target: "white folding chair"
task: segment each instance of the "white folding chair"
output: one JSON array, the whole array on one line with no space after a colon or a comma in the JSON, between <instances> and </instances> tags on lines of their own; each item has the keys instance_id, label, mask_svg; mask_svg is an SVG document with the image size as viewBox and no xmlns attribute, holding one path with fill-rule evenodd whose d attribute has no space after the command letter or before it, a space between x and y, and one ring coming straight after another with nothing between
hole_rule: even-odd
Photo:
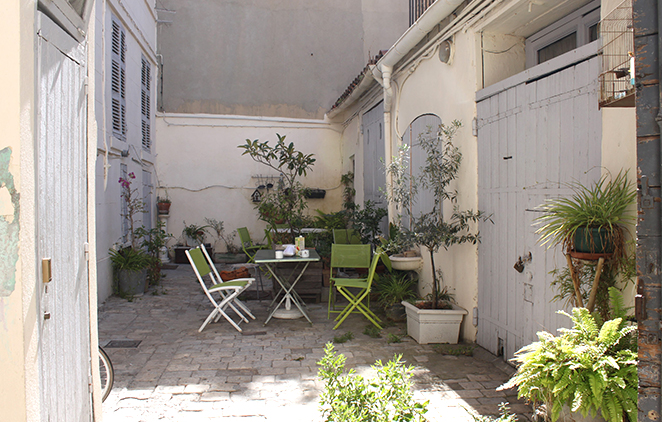
<instances>
[{"instance_id":1,"label":"white folding chair","mask_svg":"<svg viewBox=\"0 0 662 422\"><path fill-rule=\"evenodd\" d=\"M249 282L246 285L237 295L229 305L236 313L243 316L241 312L232 305L235 304L239 307L252 319L256 319L249 309L238 297L243 291L249 288L256 279L254 278L242 278L234 280L245 280ZM209 274L213 284L218 284L226 282L222 278L217 270L204 245L202 245L198 248L200 248L204 255L209 266L213 272L213 274ZM225 294L223 290L219 291L220 296L224 296ZM241 318L247 322L249 322L245 318Z\"/></svg>"},{"instance_id":2,"label":"white folding chair","mask_svg":"<svg viewBox=\"0 0 662 422\"><path fill-rule=\"evenodd\" d=\"M237 300L237 296L251 284L256 279L252 278L239 279L223 282L218 276L216 270L212 271L208 262L208 256L204 248L199 247L185 251L188 258L204 292L215 308L209 315L198 330L200 332L213 320L216 322L222 316L235 328L240 332L242 331L238 324L224 311L229 306L245 322L249 322L246 318L234 305L238 305L254 319L255 318L244 304ZM212 282L209 288L203 278L208 275ZM221 300L217 302L212 293L219 293Z\"/></svg>"}]
</instances>

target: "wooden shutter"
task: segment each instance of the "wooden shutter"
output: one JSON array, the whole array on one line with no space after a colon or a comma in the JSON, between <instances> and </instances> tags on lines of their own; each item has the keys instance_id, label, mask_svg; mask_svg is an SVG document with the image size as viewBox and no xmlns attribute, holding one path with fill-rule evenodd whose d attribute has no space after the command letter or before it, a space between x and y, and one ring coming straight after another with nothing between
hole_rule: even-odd
<instances>
[{"instance_id":1,"label":"wooden shutter","mask_svg":"<svg viewBox=\"0 0 662 422\"><path fill-rule=\"evenodd\" d=\"M149 63L143 55L142 59L141 74L141 111L142 133L142 146L145 151L150 151L151 147L151 118L150 113L151 107L150 83L151 79L151 68Z\"/></svg>"},{"instance_id":2,"label":"wooden shutter","mask_svg":"<svg viewBox=\"0 0 662 422\"><path fill-rule=\"evenodd\" d=\"M112 117L113 135L119 139L126 140L127 125L126 122L126 35L124 29L117 19L113 16L112 21L112 35L111 40L112 44L111 53L111 80L112 102Z\"/></svg>"}]
</instances>

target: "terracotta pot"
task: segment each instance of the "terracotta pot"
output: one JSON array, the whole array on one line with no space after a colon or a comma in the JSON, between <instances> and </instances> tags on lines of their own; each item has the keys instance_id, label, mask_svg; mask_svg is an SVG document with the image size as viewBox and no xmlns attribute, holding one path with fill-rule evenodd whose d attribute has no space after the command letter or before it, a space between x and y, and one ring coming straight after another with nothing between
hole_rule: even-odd
<instances>
[{"instance_id":1,"label":"terracotta pot","mask_svg":"<svg viewBox=\"0 0 662 422\"><path fill-rule=\"evenodd\" d=\"M161 214L168 214L170 209L171 203L167 202L159 202L158 204L157 202L158 213Z\"/></svg>"}]
</instances>

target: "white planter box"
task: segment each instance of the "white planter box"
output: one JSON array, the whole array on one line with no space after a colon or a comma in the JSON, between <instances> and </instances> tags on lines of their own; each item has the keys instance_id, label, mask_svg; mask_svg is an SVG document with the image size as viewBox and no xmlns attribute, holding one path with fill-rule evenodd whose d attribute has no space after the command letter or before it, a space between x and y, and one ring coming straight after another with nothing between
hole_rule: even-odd
<instances>
[{"instance_id":1,"label":"white planter box","mask_svg":"<svg viewBox=\"0 0 662 422\"><path fill-rule=\"evenodd\" d=\"M427 309L420 309L408 302L403 301L407 314L407 326L408 334L420 344L437 343L447 343L454 344L458 343L460 326L463 317L469 312L453 303L453 309L443 309L439 310Z\"/></svg>"}]
</instances>

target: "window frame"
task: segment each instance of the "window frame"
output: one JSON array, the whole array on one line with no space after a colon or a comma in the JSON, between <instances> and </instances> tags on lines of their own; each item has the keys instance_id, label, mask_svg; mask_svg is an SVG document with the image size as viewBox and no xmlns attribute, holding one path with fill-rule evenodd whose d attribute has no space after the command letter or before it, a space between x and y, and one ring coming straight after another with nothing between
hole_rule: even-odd
<instances>
[{"instance_id":1,"label":"window frame","mask_svg":"<svg viewBox=\"0 0 662 422\"><path fill-rule=\"evenodd\" d=\"M595 0L591 2L534 34L527 38L525 43L526 61L526 69L530 68L539 64L538 59L538 52L541 50L571 34L576 32L576 44L575 49L589 43L590 39L589 28L600 22L600 0Z\"/></svg>"}]
</instances>

